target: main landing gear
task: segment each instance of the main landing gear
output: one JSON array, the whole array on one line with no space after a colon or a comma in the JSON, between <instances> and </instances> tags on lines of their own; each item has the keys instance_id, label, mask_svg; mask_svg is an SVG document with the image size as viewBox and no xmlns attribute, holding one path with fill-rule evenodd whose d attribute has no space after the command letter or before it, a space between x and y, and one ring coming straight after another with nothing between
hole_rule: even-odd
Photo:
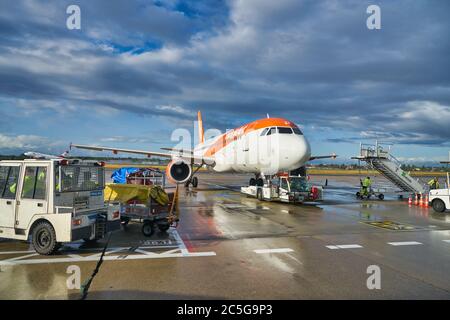
<instances>
[{"instance_id":1,"label":"main landing gear","mask_svg":"<svg viewBox=\"0 0 450 320\"><path fill-rule=\"evenodd\" d=\"M260 187L264 186L264 180L260 175L256 175L255 178L251 178L249 181L249 185L252 186L262 186Z\"/></svg>"}]
</instances>

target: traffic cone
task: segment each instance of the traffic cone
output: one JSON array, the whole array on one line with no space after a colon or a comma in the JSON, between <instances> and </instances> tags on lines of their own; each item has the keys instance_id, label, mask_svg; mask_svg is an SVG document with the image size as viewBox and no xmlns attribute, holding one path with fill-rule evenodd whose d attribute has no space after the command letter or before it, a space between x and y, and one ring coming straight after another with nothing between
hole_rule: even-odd
<instances>
[{"instance_id":1,"label":"traffic cone","mask_svg":"<svg viewBox=\"0 0 450 320\"><path fill-rule=\"evenodd\" d=\"M429 197L427 193L425 200L424 206L427 208L429 207Z\"/></svg>"},{"instance_id":2,"label":"traffic cone","mask_svg":"<svg viewBox=\"0 0 450 320\"><path fill-rule=\"evenodd\" d=\"M415 194L415 200L414 204L417 206L419 204L418 199L418 194Z\"/></svg>"},{"instance_id":3,"label":"traffic cone","mask_svg":"<svg viewBox=\"0 0 450 320\"><path fill-rule=\"evenodd\" d=\"M412 206L412 197L410 194L408 200L408 205L411 206Z\"/></svg>"},{"instance_id":4,"label":"traffic cone","mask_svg":"<svg viewBox=\"0 0 450 320\"><path fill-rule=\"evenodd\" d=\"M423 201L423 197L422 194L420 195L419 206L423 207L422 206L424 205Z\"/></svg>"}]
</instances>

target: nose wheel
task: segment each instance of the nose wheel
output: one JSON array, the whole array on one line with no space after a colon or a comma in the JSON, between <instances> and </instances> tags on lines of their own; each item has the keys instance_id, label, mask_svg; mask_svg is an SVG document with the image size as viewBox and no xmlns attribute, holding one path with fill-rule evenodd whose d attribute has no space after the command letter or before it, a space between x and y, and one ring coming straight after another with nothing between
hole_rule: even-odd
<instances>
[{"instance_id":1,"label":"nose wheel","mask_svg":"<svg viewBox=\"0 0 450 320\"><path fill-rule=\"evenodd\" d=\"M260 175L259 174L254 177L256 178L251 178L249 181L249 186L260 186L260 187L264 186L264 178Z\"/></svg>"},{"instance_id":2,"label":"nose wheel","mask_svg":"<svg viewBox=\"0 0 450 320\"><path fill-rule=\"evenodd\" d=\"M191 183L192 187L196 188L198 185L198 178L194 176L195 177L193 177L186 182L185 184L186 188L187 186L188 188Z\"/></svg>"}]
</instances>

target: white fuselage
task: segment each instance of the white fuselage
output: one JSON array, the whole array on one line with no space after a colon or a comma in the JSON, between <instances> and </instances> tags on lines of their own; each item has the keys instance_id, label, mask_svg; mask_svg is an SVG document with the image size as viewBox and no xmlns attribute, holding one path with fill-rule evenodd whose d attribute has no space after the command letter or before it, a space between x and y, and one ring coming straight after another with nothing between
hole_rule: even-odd
<instances>
[{"instance_id":1,"label":"white fuselage","mask_svg":"<svg viewBox=\"0 0 450 320\"><path fill-rule=\"evenodd\" d=\"M208 140L198 145L194 150L194 155L209 157L214 159L214 163L210 167L217 172L231 172L250 173L270 175L276 174L277 172L294 170L302 166L309 160L311 155L310 146L303 134L295 133L290 126L275 125L246 131L245 126L234 130L229 131L217 137ZM278 132L277 128L282 128L283 133ZM266 134L272 128L271 134ZM286 132L290 128L292 133Z\"/></svg>"}]
</instances>

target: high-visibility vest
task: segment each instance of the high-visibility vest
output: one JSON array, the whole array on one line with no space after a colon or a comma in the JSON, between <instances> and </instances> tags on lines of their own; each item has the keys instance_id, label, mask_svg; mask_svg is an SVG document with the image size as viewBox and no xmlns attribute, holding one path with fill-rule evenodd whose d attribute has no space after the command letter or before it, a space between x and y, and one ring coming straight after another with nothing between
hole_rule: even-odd
<instances>
[{"instance_id":1,"label":"high-visibility vest","mask_svg":"<svg viewBox=\"0 0 450 320\"><path fill-rule=\"evenodd\" d=\"M430 187L431 188L439 189L440 186L438 181L436 181L433 179L429 181L428 184Z\"/></svg>"},{"instance_id":2,"label":"high-visibility vest","mask_svg":"<svg viewBox=\"0 0 450 320\"><path fill-rule=\"evenodd\" d=\"M23 195L27 195L34 187L34 178L30 176L25 176L24 181L22 193ZM45 182L46 184L45 176L45 172L41 172L38 176L38 180L36 184L36 189L39 190L45 190ZM15 194L16 192L17 187L17 183L15 183L11 185L9 189L12 194Z\"/></svg>"},{"instance_id":3,"label":"high-visibility vest","mask_svg":"<svg viewBox=\"0 0 450 320\"><path fill-rule=\"evenodd\" d=\"M366 178L367 179L364 179L363 183L363 187L369 187L371 184L371 180Z\"/></svg>"}]
</instances>

